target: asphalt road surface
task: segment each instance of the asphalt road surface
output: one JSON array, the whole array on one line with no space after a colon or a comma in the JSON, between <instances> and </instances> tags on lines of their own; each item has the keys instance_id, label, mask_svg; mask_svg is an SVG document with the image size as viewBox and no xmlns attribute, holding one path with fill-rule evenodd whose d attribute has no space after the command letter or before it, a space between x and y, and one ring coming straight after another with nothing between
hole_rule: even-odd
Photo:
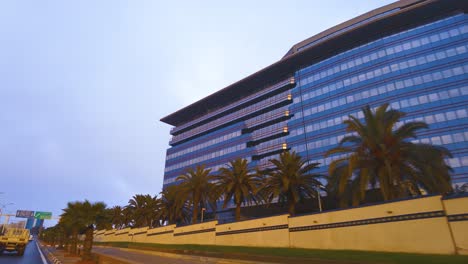
<instances>
[{"instance_id":1,"label":"asphalt road surface","mask_svg":"<svg viewBox=\"0 0 468 264\"><path fill-rule=\"evenodd\" d=\"M25 252L23 256L17 256L16 252L4 252L0 257L0 264L47 264L47 262L43 262L41 255L36 244L36 241L30 241L27 246Z\"/></svg>"},{"instance_id":2,"label":"asphalt road surface","mask_svg":"<svg viewBox=\"0 0 468 264\"><path fill-rule=\"evenodd\" d=\"M173 264L193 264L197 263L214 264L222 264L245 263L253 263L247 261L229 260L212 258L192 256L185 256L173 254L167 254L155 252L141 252L130 250L115 248L93 247L93 252L115 257L119 259L127 261L132 264L146 264L150 263ZM262 262L254 262L257 263L264 263Z\"/></svg>"}]
</instances>

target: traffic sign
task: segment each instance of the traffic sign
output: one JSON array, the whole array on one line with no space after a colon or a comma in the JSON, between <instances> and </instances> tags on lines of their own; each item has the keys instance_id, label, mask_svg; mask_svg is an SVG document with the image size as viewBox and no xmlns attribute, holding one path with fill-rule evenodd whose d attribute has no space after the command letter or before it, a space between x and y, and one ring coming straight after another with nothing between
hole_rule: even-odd
<instances>
[{"instance_id":1,"label":"traffic sign","mask_svg":"<svg viewBox=\"0 0 468 264\"><path fill-rule=\"evenodd\" d=\"M16 215L16 217L21 218L27 218L34 217L34 211L22 210L17 210Z\"/></svg>"},{"instance_id":2,"label":"traffic sign","mask_svg":"<svg viewBox=\"0 0 468 264\"><path fill-rule=\"evenodd\" d=\"M46 212L36 211L34 215L35 218L40 219L51 219L52 217L52 213L50 212Z\"/></svg>"}]
</instances>

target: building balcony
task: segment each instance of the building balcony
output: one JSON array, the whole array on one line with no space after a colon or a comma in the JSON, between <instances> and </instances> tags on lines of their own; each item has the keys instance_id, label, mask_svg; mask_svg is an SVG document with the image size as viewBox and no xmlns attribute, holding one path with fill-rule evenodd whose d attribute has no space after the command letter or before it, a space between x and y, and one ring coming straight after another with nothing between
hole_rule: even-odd
<instances>
[{"instance_id":1,"label":"building balcony","mask_svg":"<svg viewBox=\"0 0 468 264\"><path fill-rule=\"evenodd\" d=\"M243 120L249 119L266 111L277 105L283 105L288 104L292 102L292 95L287 91L268 99L270 100L265 100L235 112L227 115L203 125L197 127L193 129L172 137L171 141L169 143L170 145L174 145L182 142L189 139L202 134L208 133L213 130L218 128L227 126ZM289 112L286 114L289 115Z\"/></svg>"},{"instance_id":2,"label":"building balcony","mask_svg":"<svg viewBox=\"0 0 468 264\"><path fill-rule=\"evenodd\" d=\"M219 115L228 111L232 111L232 109L248 103L258 98L276 90L283 88L287 86L290 87L294 87L296 83L294 76L287 79L269 87L264 89L261 91L236 102L227 106L211 112L203 116L180 126L174 127L170 130L171 134L177 133L187 129L192 126L194 126L198 123L202 122L217 115Z\"/></svg>"}]
</instances>

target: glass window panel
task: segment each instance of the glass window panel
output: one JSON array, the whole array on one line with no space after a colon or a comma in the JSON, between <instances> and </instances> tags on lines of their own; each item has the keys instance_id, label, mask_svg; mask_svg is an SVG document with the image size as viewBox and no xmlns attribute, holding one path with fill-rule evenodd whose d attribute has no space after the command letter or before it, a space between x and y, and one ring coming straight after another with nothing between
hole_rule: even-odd
<instances>
[{"instance_id":1,"label":"glass window panel","mask_svg":"<svg viewBox=\"0 0 468 264\"><path fill-rule=\"evenodd\" d=\"M378 89L378 93L381 94L387 93L386 92L386 87L384 86L380 86Z\"/></svg>"},{"instance_id":2,"label":"glass window panel","mask_svg":"<svg viewBox=\"0 0 468 264\"><path fill-rule=\"evenodd\" d=\"M432 144L437 145L441 145L441 140L439 136L435 136L431 138L431 140Z\"/></svg>"},{"instance_id":3,"label":"glass window panel","mask_svg":"<svg viewBox=\"0 0 468 264\"><path fill-rule=\"evenodd\" d=\"M435 101L439 100L439 98L437 94L438 93L433 93L429 94L429 99L431 102L435 102Z\"/></svg>"},{"instance_id":4,"label":"glass window panel","mask_svg":"<svg viewBox=\"0 0 468 264\"><path fill-rule=\"evenodd\" d=\"M462 96L463 95L467 95L468 93L468 86L466 86L461 88L460 88Z\"/></svg>"},{"instance_id":5,"label":"glass window panel","mask_svg":"<svg viewBox=\"0 0 468 264\"><path fill-rule=\"evenodd\" d=\"M448 32L442 32L439 34L440 38L441 39L445 39L449 37L449 36Z\"/></svg>"},{"instance_id":6,"label":"glass window panel","mask_svg":"<svg viewBox=\"0 0 468 264\"><path fill-rule=\"evenodd\" d=\"M439 113L435 115L435 120L438 122L444 122L445 120L445 116L441 113Z\"/></svg>"},{"instance_id":7,"label":"glass window panel","mask_svg":"<svg viewBox=\"0 0 468 264\"><path fill-rule=\"evenodd\" d=\"M441 72L437 71L438 72L434 72L432 75L432 76L434 80L438 80L442 79L442 75Z\"/></svg>"},{"instance_id":8,"label":"glass window panel","mask_svg":"<svg viewBox=\"0 0 468 264\"><path fill-rule=\"evenodd\" d=\"M449 96L452 98L459 96L460 94L458 89L452 89L450 90L449 91Z\"/></svg>"},{"instance_id":9,"label":"glass window panel","mask_svg":"<svg viewBox=\"0 0 468 264\"><path fill-rule=\"evenodd\" d=\"M453 68L453 73L454 75L458 75L463 74L463 69L460 67L457 67Z\"/></svg>"},{"instance_id":10,"label":"glass window panel","mask_svg":"<svg viewBox=\"0 0 468 264\"><path fill-rule=\"evenodd\" d=\"M404 84L403 81L397 81L395 84L396 89L400 89L404 88Z\"/></svg>"},{"instance_id":11,"label":"glass window panel","mask_svg":"<svg viewBox=\"0 0 468 264\"><path fill-rule=\"evenodd\" d=\"M428 98L427 95L423 95L419 96L419 102L422 104L424 104L428 102Z\"/></svg>"},{"instance_id":12,"label":"glass window panel","mask_svg":"<svg viewBox=\"0 0 468 264\"><path fill-rule=\"evenodd\" d=\"M456 50L459 55L460 55L466 52L466 47L464 46L458 46L460 47L456 47Z\"/></svg>"},{"instance_id":13,"label":"glass window panel","mask_svg":"<svg viewBox=\"0 0 468 264\"><path fill-rule=\"evenodd\" d=\"M449 96L447 91L440 91L438 94L440 99L442 100L444 99L448 99L449 97Z\"/></svg>"},{"instance_id":14,"label":"glass window panel","mask_svg":"<svg viewBox=\"0 0 468 264\"><path fill-rule=\"evenodd\" d=\"M424 119L426 123L430 124L434 123L434 117L431 115L427 115L429 116L425 116Z\"/></svg>"},{"instance_id":15,"label":"glass window panel","mask_svg":"<svg viewBox=\"0 0 468 264\"><path fill-rule=\"evenodd\" d=\"M433 43L439 41L440 39L438 34L433 34L435 35L430 36L430 41Z\"/></svg>"},{"instance_id":16,"label":"glass window panel","mask_svg":"<svg viewBox=\"0 0 468 264\"><path fill-rule=\"evenodd\" d=\"M435 55L438 60L446 58L446 55L444 51L440 51L435 54Z\"/></svg>"},{"instance_id":17,"label":"glass window panel","mask_svg":"<svg viewBox=\"0 0 468 264\"><path fill-rule=\"evenodd\" d=\"M415 106L419 104L418 99L416 98L412 98L409 100L409 104L412 106Z\"/></svg>"},{"instance_id":18,"label":"glass window panel","mask_svg":"<svg viewBox=\"0 0 468 264\"><path fill-rule=\"evenodd\" d=\"M460 158L461 162L461 165L464 166L468 166L468 156L465 156Z\"/></svg>"},{"instance_id":19,"label":"glass window panel","mask_svg":"<svg viewBox=\"0 0 468 264\"><path fill-rule=\"evenodd\" d=\"M432 62L436 60L436 58L434 54L430 54L426 56L426 60L429 62Z\"/></svg>"},{"instance_id":20,"label":"glass window panel","mask_svg":"<svg viewBox=\"0 0 468 264\"><path fill-rule=\"evenodd\" d=\"M443 135L445 136L441 136L441 141L442 139L443 144L448 144L452 143L452 139L450 135Z\"/></svg>"},{"instance_id":21,"label":"glass window panel","mask_svg":"<svg viewBox=\"0 0 468 264\"><path fill-rule=\"evenodd\" d=\"M458 118L463 118L467 117L467 110L465 109L459 109L461 110L457 110L456 113Z\"/></svg>"}]
</instances>

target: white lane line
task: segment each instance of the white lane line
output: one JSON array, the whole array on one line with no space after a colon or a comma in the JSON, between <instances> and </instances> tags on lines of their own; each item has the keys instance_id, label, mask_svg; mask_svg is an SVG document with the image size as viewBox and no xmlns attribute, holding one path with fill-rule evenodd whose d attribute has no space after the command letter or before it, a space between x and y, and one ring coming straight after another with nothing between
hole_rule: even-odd
<instances>
[{"instance_id":1,"label":"white lane line","mask_svg":"<svg viewBox=\"0 0 468 264\"><path fill-rule=\"evenodd\" d=\"M36 245L40 254L43 264L48 264L48 263L45 258L36 240Z\"/></svg>"}]
</instances>

